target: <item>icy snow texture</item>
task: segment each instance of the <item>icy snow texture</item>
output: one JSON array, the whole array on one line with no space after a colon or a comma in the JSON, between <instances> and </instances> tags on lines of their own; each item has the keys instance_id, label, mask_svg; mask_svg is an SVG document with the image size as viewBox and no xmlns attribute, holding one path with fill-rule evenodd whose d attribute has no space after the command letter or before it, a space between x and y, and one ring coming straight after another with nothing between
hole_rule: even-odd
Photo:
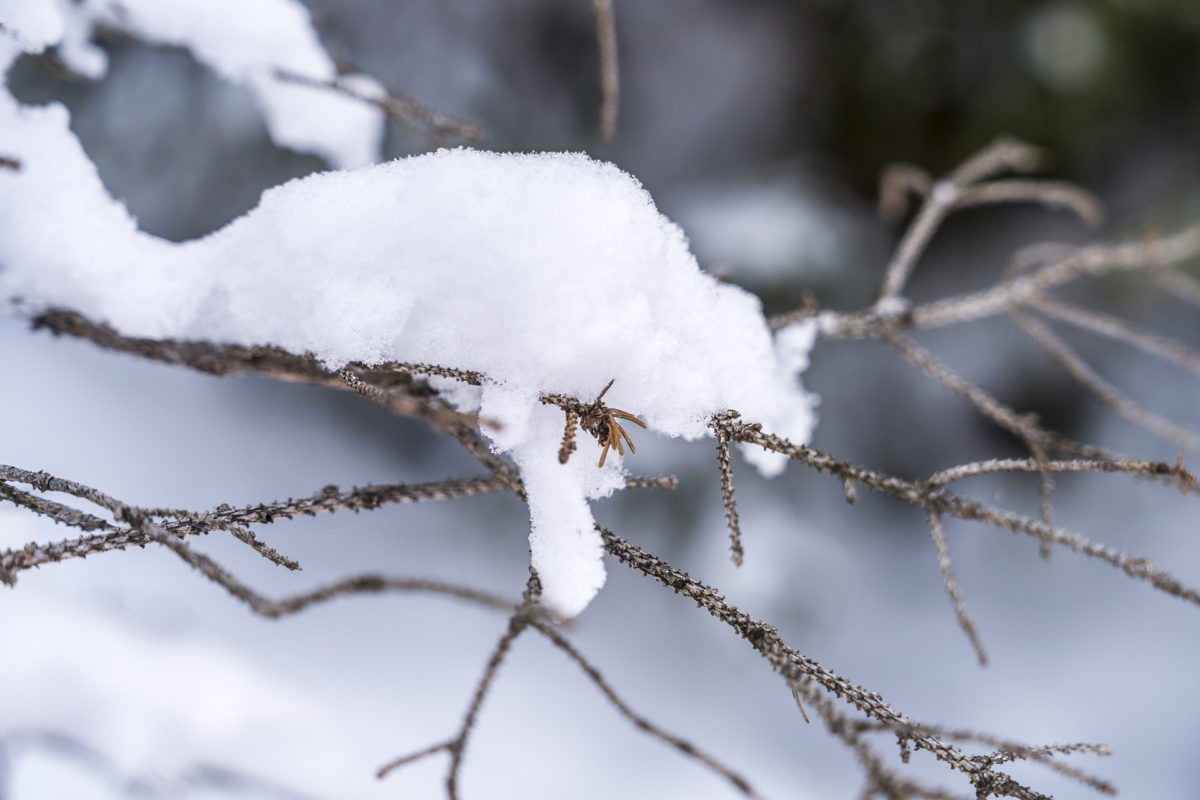
<instances>
[{"instance_id":1,"label":"icy snow texture","mask_svg":"<svg viewBox=\"0 0 1200 800\"><path fill-rule=\"evenodd\" d=\"M104 52L88 41L96 24L112 26L148 43L186 48L198 60L231 82L248 86L262 108L270 135L277 145L320 156L335 167L354 167L373 163L379 159L384 123L380 108L331 90L300 85L277 77L280 70L321 82L338 78L334 63L318 41L307 9L295 0L82 0L0 0L0 23L17 35L24 51L36 52L46 45L58 44L58 55L71 69L97 80L108 68ZM383 88L366 76L356 75L341 79L357 91L381 96Z\"/></svg>"},{"instance_id":2,"label":"icy snow texture","mask_svg":"<svg viewBox=\"0 0 1200 800\"><path fill-rule=\"evenodd\" d=\"M637 181L614 166L577 154L513 155L454 149L366 168L306 176L265 192L257 208L208 237L178 245L143 233L122 205L110 197L72 132L62 106L24 107L0 91L0 153L19 159L23 169L0 171L0 295L22 297L28 306L68 306L131 335L277 345L295 352L312 352L332 367L352 361L420 361L481 371L491 379L475 395L482 413L502 426L488 432L497 450L511 455L520 470L530 501L532 562L541 575L546 605L565 618L581 611L604 582L601 543L587 502L621 487L624 473L615 453L598 469L599 446L581 431L580 450L566 466L557 462L564 413L539 402L539 395L559 392L588 402L613 378L605 402L640 415L654 432L691 438L704 436L710 415L731 407L794 441L807 442L814 422L812 399L795 380L813 332L790 331L777 351L756 297L701 273L681 230L662 216ZM745 453L767 474L782 470L784 458L757 450Z\"/></svg>"}]
</instances>

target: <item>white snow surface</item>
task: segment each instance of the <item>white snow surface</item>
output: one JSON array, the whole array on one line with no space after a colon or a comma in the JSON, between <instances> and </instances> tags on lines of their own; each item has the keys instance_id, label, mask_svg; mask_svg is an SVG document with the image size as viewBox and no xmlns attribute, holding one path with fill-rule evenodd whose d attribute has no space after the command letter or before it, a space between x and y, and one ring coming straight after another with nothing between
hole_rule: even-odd
<instances>
[{"instance_id":1,"label":"white snow surface","mask_svg":"<svg viewBox=\"0 0 1200 800\"><path fill-rule=\"evenodd\" d=\"M532 562L542 577L545 603L563 618L580 613L604 582L601 544L587 500L606 496L623 484L622 458L610 452L605 468L598 468L599 445L580 431L578 452L566 466L557 462L564 412L539 401L541 394L561 393L589 402L613 378L605 403L639 415L654 432L674 437L703 437L710 415L729 408L796 442L808 442L814 422L813 399L796 380L813 336L796 330L775 346L756 297L702 273L681 230L660 214L639 182L616 167L579 154L501 154L460 149L297 179L265 192L256 208L222 229L193 242L173 243L142 232L124 207L109 195L69 126L62 106L25 107L0 91L0 153L20 160L21 170L0 169L0 296L21 298L26 307L70 307L133 336L202 339L311 352L333 368L348 362L427 362L483 372L489 379L481 389L456 395L501 425L488 433L496 450L514 458L530 496ZM782 470L784 457L749 449L746 453L767 475Z\"/></svg>"},{"instance_id":2,"label":"white snow surface","mask_svg":"<svg viewBox=\"0 0 1200 800\"><path fill-rule=\"evenodd\" d=\"M384 116L378 107L329 89L298 84L280 77L281 71L316 81L330 81L338 78L336 67L316 36L308 10L298 0L0 0L0 26L23 52L37 52L50 45L57 46L57 54L70 69L95 80L103 77L107 68L107 55L89 40L96 25L110 26L149 44L181 47L228 81L249 87L260 105L272 140L278 145L319 156L335 167L356 167L379 161L384 131ZM369 96L383 95L382 86L365 75L341 77L342 82Z\"/></svg>"}]
</instances>

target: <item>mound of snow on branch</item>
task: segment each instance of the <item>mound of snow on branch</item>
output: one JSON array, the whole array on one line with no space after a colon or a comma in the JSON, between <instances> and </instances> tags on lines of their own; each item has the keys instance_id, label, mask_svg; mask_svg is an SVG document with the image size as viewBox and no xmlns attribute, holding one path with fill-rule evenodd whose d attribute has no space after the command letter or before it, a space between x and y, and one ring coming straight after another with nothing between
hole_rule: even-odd
<instances>
[{"instance_id":1,"label":"mound of snow on branch","mask_svg":"<svg viewBox=\"0 0 1200 800\"><path fill-rule=\"evenodd\" d=\"M581 612L604 582L601 543L587 502L621 487L625 473L615 452L598 468L599 445L581 433L580 450L565 466L557 461L564 412L538 401L543 394L558 393L589 401L613 378L605 403L637 414L661 435L700 438L711 415L731 407L796 442L808 441L814 423L813 398L798 384L814 331L795 325L777 345L766 328L758 298L702 274L681 230L661 215L640 183L616 167L578 154L500 154L460 149L294 180L266 192L257 208L207 238L176 244L142 233L124 207L109 195L72 132L62 106L24 107L0 91L0 154L20 161L20 170L0 169L0 293L31 305L70 307L134 336L202 339L311 352L333 368L348 362L421 361L483 372L490 379L478 391L456 394L502 426L487 432L497 450L514 458L529 494L533 564L542 576L545 602L563 617ZM783 458L757 450L745 452L767 474L782 470Z\"/></svg>"}]
</instances>

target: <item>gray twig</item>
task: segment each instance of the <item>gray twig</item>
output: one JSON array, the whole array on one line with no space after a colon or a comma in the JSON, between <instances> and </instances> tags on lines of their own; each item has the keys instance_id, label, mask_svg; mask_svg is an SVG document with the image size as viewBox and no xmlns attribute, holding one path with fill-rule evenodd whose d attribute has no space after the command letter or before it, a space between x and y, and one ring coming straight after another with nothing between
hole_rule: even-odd
<instances>
[{"instance_id":1,"label":"gray twig","mask_svg":"<svg viewBox=\"0 0 1200 800\"><path fill-rule=\"evenodd\" d=\"M600 109L600 132L605 142L611 141L615 138L617 131L620 91L620 81L614 8L612 0L593 0L600 71L601 104Z\"/></svg>"},{"instance_id":2,"label":"gray twig","mask_svg":"<svg viewBox=\"0 0 1200 800\"><path fill-rule=\"evenodd\" d=\"M938 563L946 590L950 599L959 625L971 643L981 666L986 666L988 659L970 614L959 590L958 583L954 573L948 547L945 539L941 517L936 511L926 508L927 517Z\"/></svg>"}]
</instances>

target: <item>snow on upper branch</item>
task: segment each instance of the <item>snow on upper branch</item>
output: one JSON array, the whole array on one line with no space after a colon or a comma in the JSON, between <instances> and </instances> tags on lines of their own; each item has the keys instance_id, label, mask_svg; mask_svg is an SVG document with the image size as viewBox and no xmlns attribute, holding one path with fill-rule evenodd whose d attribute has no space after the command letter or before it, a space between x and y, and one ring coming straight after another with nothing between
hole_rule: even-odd
<instances>
[{"instance_id":1,"label":"snow on upper branch","mask_svg":"<svg viewBox=\"0 0 1200 800\"><path fill-rule=\"evenodd\" d=\"M181 47L230 82L249 87L261 107L272 141L283 147L315 154L337 168L360 166L378 161L385 127L380 108L329 89L299 84L284 77L288 74L316 82L329 82L338 77L334 63L319 42L307 9L297 0L5 0L0 0L0 41L0 70L8 64L4 51L39 52L47 46L57 46L56 54L72 71L99 80L107 70L107 54L89 41L96 27L109 27L149 44ZM370 96L383 95L382 86L364 75L341 77L341 81Z\"/></svg>"}]
</instances>

